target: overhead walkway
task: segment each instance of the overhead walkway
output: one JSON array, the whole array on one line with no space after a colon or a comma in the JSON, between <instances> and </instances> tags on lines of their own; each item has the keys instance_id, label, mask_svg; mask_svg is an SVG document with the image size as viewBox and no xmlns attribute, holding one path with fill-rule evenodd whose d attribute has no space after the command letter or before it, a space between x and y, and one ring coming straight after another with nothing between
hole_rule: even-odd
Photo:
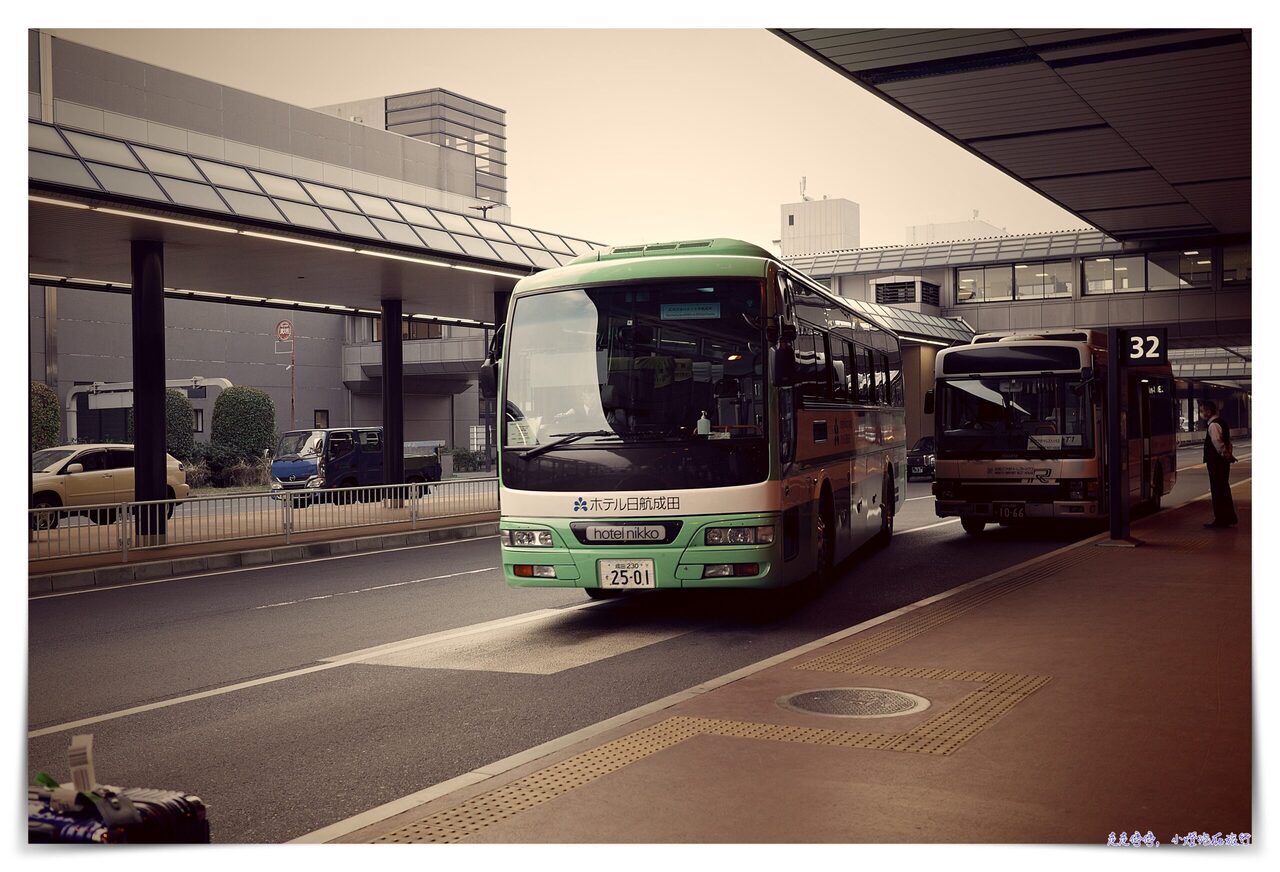
<instances>
[{"instance_id":1,"label":"overhead walkway","mask_svg":"<svg viewBox=\"0 0 1280 872\"><path fill-rule=\"evenodd\" d=\"M1086 540L709 682L574 736L482 768L435 789L314 834L315 839L356 842L837 842L1106 843L1110 834L1149 832L1165 846L1193 831L1223 838L1252 833L1251 492L1247 462L1233 472L1239 527L1207 531L1208 495L1134 523L1133 534L1145 543L1133 549L1095 547L1102 537ZM863 688L826 706L876 717L834 717L797 708L824 689ZM1183 471L1204 483L1202 468Z\"/></svg>"}]
</instances>

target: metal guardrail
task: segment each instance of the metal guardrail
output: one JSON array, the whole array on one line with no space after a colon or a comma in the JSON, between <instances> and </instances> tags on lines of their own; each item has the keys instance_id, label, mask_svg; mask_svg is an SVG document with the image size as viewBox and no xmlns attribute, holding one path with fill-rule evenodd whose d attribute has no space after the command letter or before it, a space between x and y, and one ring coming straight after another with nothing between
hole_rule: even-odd
<instances>
[{"instance_id":1,"label":"metal guardrail","mask_svg":"<svg viewBox=\"0 0 1280 872\"><path fill-rule=\"evenodd\" d=\"M281 535L286 543L300 534L402 523L413 529L422 521L498 510L498 486L496 477L449 480L441 482L348 488L266 492L143 502L129 502L69 508L59 507L29 509L29 561L119 552L125 562L131 549L169 547Z\"/></svg>"}]
</instances>

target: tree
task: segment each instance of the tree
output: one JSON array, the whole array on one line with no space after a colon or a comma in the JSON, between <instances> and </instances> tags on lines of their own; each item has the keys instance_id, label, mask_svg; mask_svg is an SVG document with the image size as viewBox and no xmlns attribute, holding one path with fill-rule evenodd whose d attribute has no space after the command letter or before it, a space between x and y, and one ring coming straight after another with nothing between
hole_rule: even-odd
<instances>
[{"instance_id":1,"label":"tree","mask_svg":"<svg viewBox=\"0 0 1280 872\"><path fill-rule=\"evenodd\" d=\"M211 441L214 448L223 451L239 460L260 460L265 450L274 447L274 433L275 411L273 402L265 392L248 386L235 386L222 391L215 403L212 418Z\"/></svg>"},{"instance_id":2,"label":"tree","mask_svg":"<svg viewBox=\"0 0 1280 872\"><path fill-rule=\"evenodd\" d=\"M41 382L31 381L30 386L30 450L34 452L56 445L60 437L60 419L57 394L52 388Z\"/></svg>"},{"instance_id":3,"label":"tree","mask_svg":"<svg viewBox=\"0 0 1280 872\"><path fill-rule=\"evenodd\" d=\"M166 426L165 445L167 453L180 460L187 461L192 458L195 448L193 429L193 410L190 401L183 392L171 388L166 390L165 399L165 422ZM131 407L128 414L128 439L134 441L134 412Z\"/></svg>"}]
</instances>

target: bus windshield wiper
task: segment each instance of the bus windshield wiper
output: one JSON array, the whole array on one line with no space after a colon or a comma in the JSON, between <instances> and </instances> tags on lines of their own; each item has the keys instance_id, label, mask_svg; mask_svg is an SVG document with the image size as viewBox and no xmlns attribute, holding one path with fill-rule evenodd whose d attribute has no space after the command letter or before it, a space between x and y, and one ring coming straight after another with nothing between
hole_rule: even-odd
<instances>
[{"instance_id":1,"label":"bus windshield wiper","mask_svg":"<svg viewBox=\"0 0 1280 872\"><path fill-rule=\"evenodd\" d=\"M1040 451L1049 451L1033 434L1024 431L1024 435L1026 435L1027 439L1033 443Z\"/></svg>"},{"instance_id":2,"label":"bus windshield wiper","mask_svg":"<svg viewBox=\"0 0 1280 872\"><path fill-rule=\"evenodd\" d=\"M611 430L597 430L593 431L584 431L561 434L549 434L560 438L518 454L522 459L526 460L560 446L587 437L594 436L599 437L608 436L617 437L616 433Z\"/></svg>"}]
</instances>

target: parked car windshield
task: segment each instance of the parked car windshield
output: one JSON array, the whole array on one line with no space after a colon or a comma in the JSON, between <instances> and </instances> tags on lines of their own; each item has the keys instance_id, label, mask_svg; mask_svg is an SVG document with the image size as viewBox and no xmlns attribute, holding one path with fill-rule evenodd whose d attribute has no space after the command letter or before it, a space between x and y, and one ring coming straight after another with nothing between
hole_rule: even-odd
<instances>
[{"instance_id":1,"label":"parked car windshield","mask_svg":"<svg viewBox=\"0 0 1280 872\"><path fill-rule=\"evenodd\" d=\"M37 472L50 471L54 467L60 464L73 454L75 450L65 449L44 449L33 454L31 460L31 472Z\"/></svg>"},{"instance_id":2,"label":"parked car windshield","mask_svg":"<svg viewBox=\"0 0 1280 872\"><path fill-rule=\"evenodd\" d=\"M912 451L928 453L934 453L934 442L933 437L921 437L915 444L912 449Z\"/></svg>"}]
</instances>

